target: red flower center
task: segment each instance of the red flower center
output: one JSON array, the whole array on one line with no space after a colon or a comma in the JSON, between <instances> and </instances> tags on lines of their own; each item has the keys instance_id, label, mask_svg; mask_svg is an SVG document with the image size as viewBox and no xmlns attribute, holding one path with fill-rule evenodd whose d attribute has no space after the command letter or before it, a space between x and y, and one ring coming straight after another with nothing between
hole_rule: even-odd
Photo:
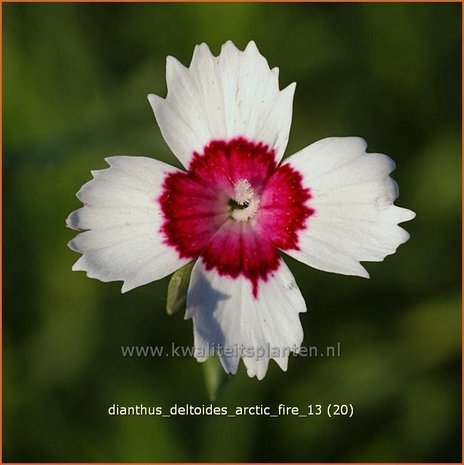
<instances>
[{"instance_id":1,"label":"red flower center","mask_svg":"<svg viewBox=\"0 0 464 465\"><path fill-rule=\"evenodd\" d=\"M195 153L187 172L169 173L164 181L163 192L159 199L164 218L161 231L165 238L165 243L175 248L183 259L201 257L207 270L216 269L219 274L235 278L243 276L251 282L254 296L257 297L259 279L265 281L279 268L279 250L298 249L298 232L304 229L306 221L315 211L306 205L311 196L309 190L302 186L302 175L287 164L277 166L273 152L265 145L238 138L227 142L219 140L210 142L204 149L204 154Z\"/></svg>"}]
</instances>

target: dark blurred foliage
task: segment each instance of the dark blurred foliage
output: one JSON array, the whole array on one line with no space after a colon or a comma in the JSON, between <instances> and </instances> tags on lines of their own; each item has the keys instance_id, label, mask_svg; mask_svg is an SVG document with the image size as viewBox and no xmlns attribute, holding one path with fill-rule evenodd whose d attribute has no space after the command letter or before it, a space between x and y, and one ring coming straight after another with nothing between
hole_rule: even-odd
<instances>
[{"instance_id":1,"label":"dark blurred foliage","mask_svg":"<svg viewBox=\"0 0 464 465\"><path fill-rule=\"evenodd\" d=\"M460 461L460 325L460 210L461 204L460 63L461 5L455 4L21 4L3 4L4 126L3 165L4 181L4 460L14 461ZM191 359L122 358L119 345L192 345L192 323L179 314L169 317L164 313L167 279L121 295L119 283L104 284L70 271L76 256L65 244L74 234L63 226L66 214L80 206L74 194L90 176L90 170L106 167L103 157L114 154L150 155L177 164L162 139L145 96L150 92L165 95L165 57L172 54L188 65L195 44L206 41L216 54L228 38L242 48L253 38L272 66L280 66L281 85L298 82L288 155L323 136L360 135L368 139L370 150L384 152L395 158L401 195L397 203L417 211L417 218L404 226L411 234L410 241L382 263L367 264L371 280L322 273L290 260L290 265L309 305L309 313L302 316L306 345L326 346L341 341L341 358L291 358L287 374L272 362L265 380L248 379L242 366L217 399L217 405L287 404L303 407L311 403L350 402L356 407L354 418L301 418L109 417L106 410L111 404L134 405L209 404L201 365Z\"/></svg>"}]
</instances>

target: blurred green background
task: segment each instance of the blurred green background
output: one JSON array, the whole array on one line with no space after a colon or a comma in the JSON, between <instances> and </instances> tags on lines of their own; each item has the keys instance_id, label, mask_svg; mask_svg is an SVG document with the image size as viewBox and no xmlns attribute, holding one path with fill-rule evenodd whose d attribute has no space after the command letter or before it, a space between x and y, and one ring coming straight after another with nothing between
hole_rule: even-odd
<instances>
[{"instance_id":1,"label":"blurred green background","mask_svg":"<svg viewBox=\"0 0 464 465\"><path fill-rule=\"evenodd\" d=\"M4 128L3 157L4 191L4 461L461 461L460 330L460 201L461 168L460 99L461 67L460 60L461 4L12 4L3 4ZM398 163L394 176L400 186L399 204L417 211L417 219L405 225L412 239L382 263L366 264L372 279L366 280L320 272L288 260L308 304L310 313L302 316L306 345L341 345L341 358L291 358L287 374L272 362L265 380L248 379L243 368L229 381L217 400L218 405L288 404L303 407L312 403L353 403L356 412L352 419L322 416L309 419L248 417L231 419L208 417L110 417L107 412L109 405L209 404L201 366L191 358L122 358L120 345L192 345L192 323L179 314L168 318L164 309L168 278L122 295L119 283L102 284L70 269L77 256L65 246L74 234L63 226L66 215L80 205L74 194L90 176L90 170L106 167L105 155L149 155L177 164L157 129L145 95L151 92L165 96L165 57L172 54L188 65L195 44L206 41L216 54L228 38L242 48L253 38L272 66L279 66L282 86L297 81L292 131L287 155L325 136L359 135L368 139L370 150L388 153Z\"/></svg>"}]
</instances>

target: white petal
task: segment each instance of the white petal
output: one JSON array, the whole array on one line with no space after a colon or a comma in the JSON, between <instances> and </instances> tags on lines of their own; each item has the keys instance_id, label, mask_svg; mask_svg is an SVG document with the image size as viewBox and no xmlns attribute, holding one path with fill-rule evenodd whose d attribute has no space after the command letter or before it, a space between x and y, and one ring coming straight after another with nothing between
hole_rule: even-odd
<instances>
[{"instance_id":1,"label":"white petal","mask_svg":"<svg viewBox=\"0 0 464 465\"><path fill-rule=\"evenodd\" d=\"M281 159L287 145L291 122L295 83L279 91L277 68L271 70L266 60L259 52L254 42L250 42L244 51L239 51L231 41L224 44L218 57L213 56L206 44L198 45L195 49L190 67L186 67L173 57L167 58L166 73L168 92L166 99L150 94L149 99L162 134L170 148L183 164L187 167L194 152L202 152L204 147L212 140L217 139L228 140L235 137L241 136L256 142L263 142L276 151L277 160Z\"/></svg>"},{"instance_id":2,"label":"white petal","mask_svg":"<svg viewBox=\"0 0 464 465\"><path fill-rule=\"evenodd\" d=\"M188 291L186 318L193 318L194 330L194 341L197 361L205 361L215 347L224 347L224 352L220 358L226 372L235 374L241 357L243 359L249 376L261 379L265 376L270 358L274 359L282 369L286 372L289 352L297 352L303 340L303 333L298 314L306 311L305 303L292 275L285 263L281 260L279 269L265 282L260 281L257 298L253 296L251 283L243 277L235 279L225 276L220 276L215 270L207 271L200 258L194 266Z\"/></svg>"},{"instance_id":3,"label":"white petal","mask_svg":"<svg viewBox=\"0 0 464 465\"><path fill-rule=\"evenodd\" d=\"M415 212L395 206L393 203L398 196L398 186L389 175L395 168L394 162L386 155L366 152L367 143L362 139L355 137L335 137L321 140L307 147L291 157L286 162L302 174L304 186L310 188L312 197L307 204L316 211L308 220L306 229L300 233L299 250L285 251L291 256L304 263L321 270L343 274L370 277L359 261L382 261L386 256L394 253L397 247L409 239L409 234L397 224L415 218Z\"/></svg>"},{"instance_id":4,"label":"white petal","mask_svg":"<svg viewBox=\"0 0 464 465\"><path fill-rule=\"evenodd\" d=\"M176 251L163 243L164 238L160 231L162 216L158 201L166 174L178 170L157 160L144 157L129 157L121 156L107 158L110 168L92 172L94 179L85 184L76 195L85 205L71 214L66 221L67 226L73 229L84 231L69 242L69 248L82 254L73 267L73 271L86 271L88 276L105 282L123 280L122 293L168 275L189 261L179 258Z\"/></svg>"}]
</instances>

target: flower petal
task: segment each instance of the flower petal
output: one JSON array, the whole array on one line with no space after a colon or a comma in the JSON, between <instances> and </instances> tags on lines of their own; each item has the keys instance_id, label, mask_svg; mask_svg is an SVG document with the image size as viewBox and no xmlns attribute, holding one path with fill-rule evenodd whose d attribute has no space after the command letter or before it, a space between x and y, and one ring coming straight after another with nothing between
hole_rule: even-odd
<instances>
[{"instance_id":1,"label":"flower petal","mask_svg":"<svg viewBox=\"0 0 464 465\"><path fill-rule=\"evenodd\" d=\"M223 44L219 57L214 57L206 44L198 45L195 49L190 67L186 68L176 59L172 57L167 58L166 74L168 93L166 99L151 94L148 96L163 137L173 152L187 168L194 152L201 153L204 147L213 140L229 140L236 137L242 137L255 142L261 142L274 149L277 162L281 159L287 145L291 122L293 98L295 87L294 82L280 92L278 82L278 68L271 70L266 60L259 52L254 42L250 42L243 52L238 50L232 42Z\"/></svg>"},{"instance_id":2,"label":"flower petal","mask_svg":"<svg viewBox=\"0 0 464 465\"><path fill-rule=\"evenodd\" d=\"M220 356L221 362L226 372L235 374L241 357L243 359L249 376L261 379L265 376L270 358L274 359L282 369L286 372L290 352L297 352L303 340L303 333L298 314L307 310L301 294L289 269L281 258L279 268L264 282L260 282L258 299L253 296L251 282L242 276L234 279L226 276L221 276L214 270L208 271L200 258L193 268L188 294L186 318L193 318L194 330L194 341L197 361L204 361L212 354L213 348L222 348L223 352Z\"/></svg>"},{"instance_id":3,"label":"flower petal","mask_svg":"<svg viewBox=\"0 0 464 465\"><path fill-rule=\"evenodd\" d=\"M312 198L307 203L315 211L308 219L305 230L299 232L299 250L285 250L289 255L306 264L321 270L343 274L360 276L368 278L369 275L359 261L382 261L386 256L394 253L397 247L409 239L409 234L397 224L415 218L415 212L395 206L393 203L398 196L398 186L389 175L395 168L394 162L386 155L366 152L367 145L363 138L351 137L335 137L321 140L307 147L291 157L286 162L302 174L304 186L310 189Z\"/></svg>"},{"instance_id":4,"label":"flower petal","mask_svg":"<svg viewBox=\"0 0 464 465\"><path fill-rule=\"evenodd\" d=\"M167 174L179 170L154 159L143 157L131 157L119 156L106 159L111 168L92 172L94 179L85 184L76 195L85 205L71 214L66 221L67 226L73 229L84 231L68 243L69 247L83 255L73 266L73 271L86 271L89 277L98 279L104 282L123 280L122 293L168 275L190 260L180 259L175 249L164 244L164 238L160 230L162 216L158 199L160 195L164 179Z\"/></svg>"}]
</instances>

